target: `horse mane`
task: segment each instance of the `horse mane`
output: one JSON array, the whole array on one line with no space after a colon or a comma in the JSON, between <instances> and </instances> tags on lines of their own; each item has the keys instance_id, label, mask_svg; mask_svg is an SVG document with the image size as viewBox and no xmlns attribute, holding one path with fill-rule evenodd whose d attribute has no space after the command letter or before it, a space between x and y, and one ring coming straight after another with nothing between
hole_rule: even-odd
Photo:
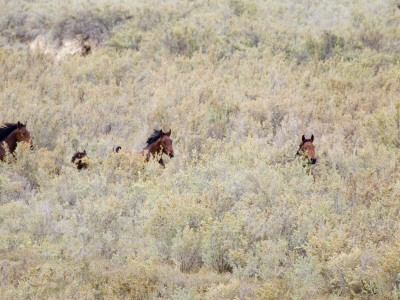
<instances>
[{"instance_id":1,"label":"horse mane","mask_svg":"<svg viewBox=\"0 0 400 300\"><path fill-rule=\"evenodd\" d=\"M121 146L117 146L113 148L113 151L116 153L120 152L118 151L121 150L122 147Z\"/></svg>"},{"instance_id":2,"label":"horse mane","mask_svg":"<svg viewBox=\"0 0 400 300\"><path fill-rule=\"evenodd\" d=\"M82 155L86 156L86 152L85 151L83 152L79 152L79 151L75 153L72 158L71 162L74 163L75 160L81 155Z\"/></svg>"},{"instance_id":3,"label":"horse mane","mask_svg":"<svg viewBox=\"0 0 400 300\"><path fill-rule=\"evenodd\" d=\"M148 138L146 144L147 142L147 146L145 147L148 147L158 140L158 137L159 139L161 132L162 134L162 129L160 130L155 130L154 128L154 131L152 135Z\"/></svg>"},{"instance_id":4,"label":"horse mane","mask_svg":"<svg viewBox=\"0 0 400 300\"><path fill-rule=\"evenodd\" d=\"M18 123L6 123L1 127L0 128L0 141L5 140L7 137L9 135L16 129L18 128Z\"/></svg>"}]
</instances>

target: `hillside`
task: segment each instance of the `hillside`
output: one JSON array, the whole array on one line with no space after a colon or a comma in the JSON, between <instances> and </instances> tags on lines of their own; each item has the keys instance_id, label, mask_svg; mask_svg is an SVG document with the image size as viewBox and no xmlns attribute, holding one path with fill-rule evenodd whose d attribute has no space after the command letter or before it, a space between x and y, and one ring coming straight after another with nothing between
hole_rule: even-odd
<instances>
[{"instance_id":1,"label":"hillside","mask_svg":"<svg viewBox=\"0 0 400 300\"><path fill-rule=\"evenodd\" d=\"M400 10L396 1L311 1L211 0L131 1L117 0L85 1L0 1L0 123L26 121L35 146L33 150L23 143L0 167L0 295L6 299L366 299L400 299ZM154 129L171 130L175 158L163 157L167 167L162 169L155 158L147 163L138 155L112 152L114 147L141 150ZM303 135L308 137L315 136L316 165L303 167L304 161L295 156ZM71 162L73 153L86 149L91 166L79 172Z\"/></svg>"}]
</instances>

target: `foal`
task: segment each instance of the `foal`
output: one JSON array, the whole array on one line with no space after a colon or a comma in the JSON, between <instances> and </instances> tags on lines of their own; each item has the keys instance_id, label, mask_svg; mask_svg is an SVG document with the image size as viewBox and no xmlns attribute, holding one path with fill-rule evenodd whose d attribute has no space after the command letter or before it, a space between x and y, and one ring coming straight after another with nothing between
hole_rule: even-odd
<instances>
[{"instance_id":1,"label":"foal","mask_svg":"<svg viewBox=\"0 0 400 300\"><path fill-rule=\"evenodd\" d=\"M76 152L72 158L71 162L76 165L78 170L85 169L87 169L89 165L86 159L85 158L89 159L88 158L86 151L85 149L83 152Z\"/></svg>"},{"instance_id":2,"label":"foal","mask_svg":"<svg viewBox=\"0 0 400 300\"><path fill-rule=\"evenodd\" d=\"M147 146L143 150L139 151L127 150L126 153L135 153L141 155L145 157L145 161L148 162L150 158L155 156L157 154L161 154L163 153L167 155L171 158L174 157L174 153L172 145L172 141L170 138L171 130L167 133L162 130L154 130L153 134L147 139ZM165 168L165 163L161 157L158 161ZM115 147L115 152L117 152L122 148L119 146Z\"/></svg>"},{"instance_id":3,"label":"foal","mask_svg":"<svg viewBox=\"0 0 400 300\"><path fill-rule=\"evenodd\" d=\"M309 164L315 164L317 160L315 156L315 149L313 144L314 138L313 134L310 139L306 139L304 135L302 137L302 142L300 145L296 155L298 156L302 156L308 160Z\"/></svg>"},{"instance_id":4,"label":"foal","mask_svg":"<svg viewBox=\"0 0 400 300\"><path fill-rule=\"evenodd\" d=\"M33 146L33 142L29 132L26 127L27 124L23 124L18 121L18 123L5 123L0 129L0 160L4 160L7 148L11 155L15 151L18 142L25 142L29 144L32 150Z\"/></svg>"}]
</instances>

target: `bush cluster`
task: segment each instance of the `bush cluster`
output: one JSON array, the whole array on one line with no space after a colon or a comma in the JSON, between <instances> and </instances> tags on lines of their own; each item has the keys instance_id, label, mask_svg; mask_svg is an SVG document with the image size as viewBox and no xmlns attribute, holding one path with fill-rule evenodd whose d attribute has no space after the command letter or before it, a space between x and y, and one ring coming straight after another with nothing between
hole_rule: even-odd
<instances>
[{"instance_id":1,"label":"bush cluster","mask_svg":"<svg viewBox=\"0 0 400 300\"><path fill-rule=\"evenodd\" d=\"M7 299L51 298L72 299L311 299L327 297L398 299L400 294L400 227L399 223L400 171L400 82L398 10L392 2L385 1L336 4L330 1L188 1L148 2L101 1L94 5L69 6L19 0L0 2L0 95L1 122L27 121L35 146L34 151L21 143L13 156L0 164L0 294ZM31 51L25 43L40 34L58 41L85 35L97 41L98 47L88 56L73 55L55 59L54 55ZM124 153L125 149L142 149L152 129L171 129L175 158L165 157L166 169L161 168L156 159L145 163L141 157ZM315 137L317 164L305 169L303 161L295 156L303 134ZM72 154L84 149L88 152L90 167L79 172L71 162ZM116 145L123 147L121 153L112 152Z\"/></svg>"}]
</instances>

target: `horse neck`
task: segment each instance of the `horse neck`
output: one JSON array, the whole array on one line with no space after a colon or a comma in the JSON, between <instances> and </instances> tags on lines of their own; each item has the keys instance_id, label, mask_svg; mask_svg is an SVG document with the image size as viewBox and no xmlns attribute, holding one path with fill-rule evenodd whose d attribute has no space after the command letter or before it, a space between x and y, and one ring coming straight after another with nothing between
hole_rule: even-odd
<instances>
[{"instance_id":1,"label":"horse neck","mask_svg":"<svg viewBox=\"0 0 400 300\"><path fill-rule=\"evenodd\" d=\"M153 155L157 152L161 150L161 141L159 138L157 141L143 149L145 151L149 151L147 152Z\"/></svg>"},{"instance_id":2,"label":"horse neck","mask_svg":"<svg viewBox=\"0 0 400 300\"><path fill-rule=\"evenodd\" d=\"M10 153L14 152L15 148L16 150L17 142L16 134L17 134L14 130L12 133L10 133L4 141L5 142L6 142L9 148Z\"/></svg>"}]
</instances>

